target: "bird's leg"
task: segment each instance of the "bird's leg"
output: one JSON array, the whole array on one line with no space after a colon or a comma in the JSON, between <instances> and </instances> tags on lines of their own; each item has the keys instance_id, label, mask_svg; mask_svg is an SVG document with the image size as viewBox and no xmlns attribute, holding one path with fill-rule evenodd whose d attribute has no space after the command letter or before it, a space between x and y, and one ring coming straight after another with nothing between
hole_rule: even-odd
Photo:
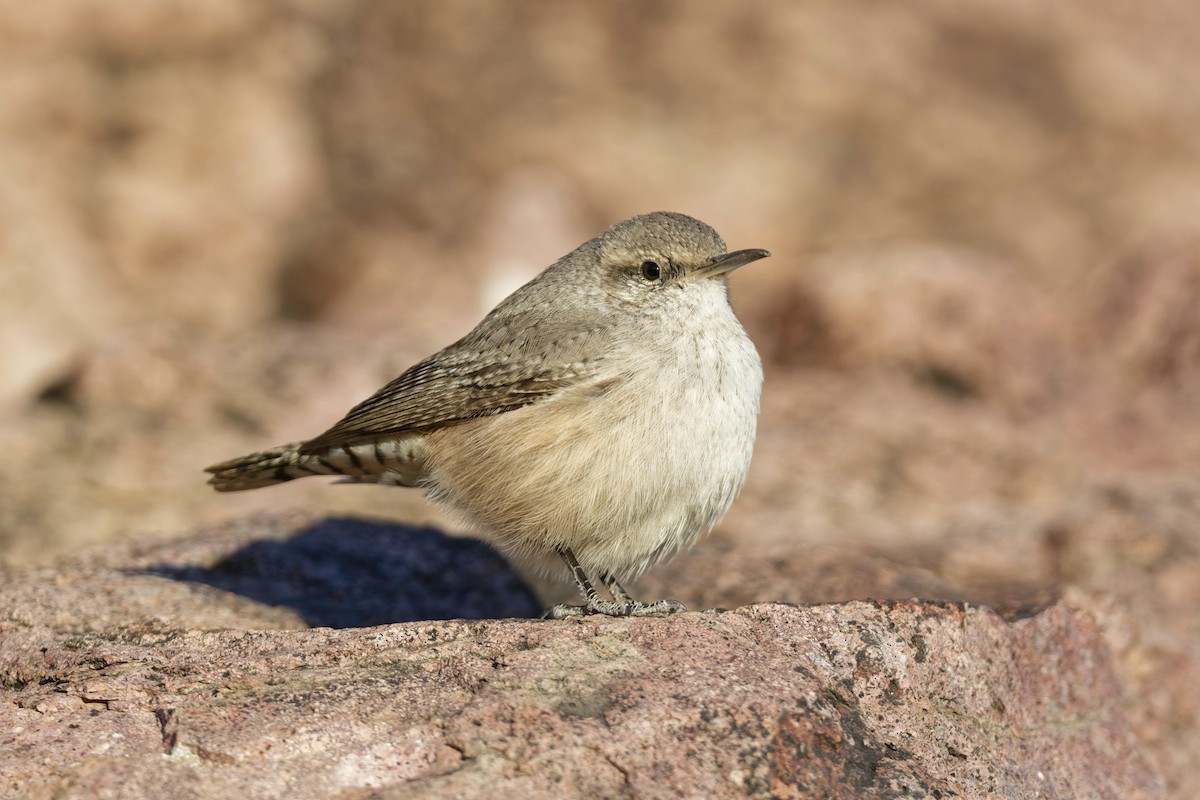
<instances>
[{"instance_id":1,"label":"bird's leg","mask_svg":"<svg viewBox=\"0 0 1200 800\"><path fill-rule=\"evenodd\" d=\"M585 601L581 606L560 604L547 609L541 617L548 619L559 619L590 614L600 614L610 616L664 616L686 610L683 604L675 600L663 600L650 604L643 603L633 599L607 571L599 577L613 595L614 600L605 600L598 593L572 551L565 547L558 550L571 573Z\"/></svg>"},{"instance_id":2,"label":"bird's leg","mask_svg":"<svg viewBox=\"0 0 1200 800\"><path fill-rule=\"evenodd\" d=\"M633 599L630 595L611 573L605 572L600 574L600 579L608 589L615 601L633 607L629 615L636 616L663 616L686 611L686 606L677 600L667 599L648 604Z\"/></svg>"},{"instance_id":3,"label":"bird's leg","mask_svg":"<svg viewBox=\"0 0 1200 800\"><path fill-rule=\"evenodd\" d=\"M593 613L590 609L594 605L604 602L569 548L558 548L557 552L566 564L585 601L585 605L579 606L560 604L551 607L545 610L542 615L542 619L561 619Z\"/></svg>"},{"instance_id":4,"label":"bird's leg","mask_svg":"<svg viewBox=\"0 0 1200 800\"><path fill-rule=\"evenodd\" d=\"M604 572L599 575L601 581L608 589L614 600L627 604L635 602L632 598L611 573Z\"/></svg>"}]
</instances>

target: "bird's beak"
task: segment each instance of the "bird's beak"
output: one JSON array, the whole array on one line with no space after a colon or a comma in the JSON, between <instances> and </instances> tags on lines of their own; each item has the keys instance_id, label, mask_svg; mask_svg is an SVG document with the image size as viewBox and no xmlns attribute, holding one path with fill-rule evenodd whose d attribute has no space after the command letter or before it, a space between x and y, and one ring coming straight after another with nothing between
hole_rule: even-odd
<instances>
[{"instance_id":1,"label":"bird's beak","mask_svg":"<svg viewBox=\"0 0 1200 800\"><path fill-rule=\"evenodd\" d=\"M718 255L710 259L688 277L693 280L700 280L725 275L751 262L770 256L769 250L761 249L746 249Z\"/></svg>"}]
</instances>

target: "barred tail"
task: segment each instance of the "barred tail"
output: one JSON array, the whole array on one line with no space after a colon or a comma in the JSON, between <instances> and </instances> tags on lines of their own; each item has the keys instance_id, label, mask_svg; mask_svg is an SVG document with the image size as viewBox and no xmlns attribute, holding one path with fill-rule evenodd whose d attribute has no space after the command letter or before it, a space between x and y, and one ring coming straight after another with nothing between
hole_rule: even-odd
<instances>
[{"instance_id":1,"label":"barred tail","mask_svg":"<svg viewBox=\"0 0 1200 800\"><path fill-rule=\"evenodd\" d=\"M313 475L346 475L351 471L318 454L303 454L299 452L304 442L296 442L247 455L207 467L205 471L213 474L208 482L219 492L241 491L275 484Z\"/></svg>"},{"instance_id":2,"label":"barred tail","mask_svg":"<svg viewBox=\"0 0 1200 800\"><path fill-rule=\"evenodd\" d=\"M213 474L208 482L219 492L238 491L262 487L314 475L337 475L349 482L383 483L392 485L417 486L422 474L423 449L420 437L408 436L380 441L320 448L309 452L307 442L296 442L247 455L207 467L206 471Z\"/></svg>"}]
</instances>

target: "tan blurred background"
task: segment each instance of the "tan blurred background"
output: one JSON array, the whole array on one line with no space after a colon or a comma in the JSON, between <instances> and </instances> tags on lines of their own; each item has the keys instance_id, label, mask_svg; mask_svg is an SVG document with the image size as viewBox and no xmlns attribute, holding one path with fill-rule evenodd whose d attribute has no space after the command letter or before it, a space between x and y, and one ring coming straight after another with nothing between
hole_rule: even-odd
<instances>
[{"instance_id":1,"label":"tan blurred background","mask_svg":"<svg viewBox=\"0 0 1200 800\"><path fill-rule=\"evenodd\" d=\"M198 468L241 451L314 434L406 365L461 335L506 291L615 220L657 208L685 211L716 225L733 247L768 246L776 257L736 276L734 300L768 362L767 415L750 496L786 514L769 522L812 530L889 497L902 508L943 492L969 505L1034 501L1095 457L1167 472L1196 464L1200 202L1200 14L1191 3L961 3L560 3L184 2L67 2L0 5L0 553L23 560L134 532L174 530L252 508L314 503L403 515L432 513L408 493L304 483L231 498L207 491ZM1004 487L972 484L972 465L984 472L1002 458ZM880 426L897 438L876 454L858 452Z\"/></svg>"},{"instance_id":2,"label":"tan blurred background","mask_svg":"<svg viewBox=\"0 0 1200 800\"><path fill-rule=\"evenodd\" d=\"M173 534L254 511L312 507L457 527L412 492L305 482L229 497L209 492L200 468L219 459L317 433L403 368L465 333L502 295L580 242L628 215L665 208L690 213L716 226L733 248L768 247L775 256L733 278L734 303L767 363L764 411L752 474L742 498L704 549L841 564L848 552L869 553L931 576L920 586L860 575L863 594L946 592L988 602L1041 599L1072 591L1133 620L1122 657L1127 679L1146 689L1136 707L1144 739L1185 743L1160 757L1175 788L1188 786L1187 751L1198 743L1200 657L1200 46L1200 7L1193 2L867 2L469 2L60 0L36 5L0 2L0 559L27 563L119 537ZM809 586L780 589L781 599L837 599ZM736 599L739 584L715 574L710 585ZM649 577L668 584L686 559Z\"/></svg>"}]
</instances>

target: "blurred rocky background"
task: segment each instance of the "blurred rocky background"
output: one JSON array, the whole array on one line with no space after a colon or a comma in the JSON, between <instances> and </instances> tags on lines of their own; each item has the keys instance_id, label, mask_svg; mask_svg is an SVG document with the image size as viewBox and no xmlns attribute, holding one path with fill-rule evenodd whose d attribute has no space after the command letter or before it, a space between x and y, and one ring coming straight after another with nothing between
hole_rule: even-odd
<instances>
[{"instance_id":1,"label":"blurred rocky background","mask_svg":"<svg viewBox=\"0 0 1200 800\"><path fill-rule=\"evenodd\" d=\"M302 481L260 492L217 497L199 470L215 460L315 434L408 365L465 333L500 297L577 244L628 215L666 208L712 223L733 247L768 247L775 255L732 279L734 303L764 357L767 379L755 464L742 497L712 538L642 582L645 593L667 592L695 606L916 595L997 604L1049 603L1066 593L1102 616L1139 739L1180 798L1200 793L1200 366L1200 7L1191 2L846 2L382 3L365 0L60 1L33 6L0 2L0 560L28 566L118 539L164 536L270 509L372 516L462 531L413 492Z\"/></svg>"}]
</instances>

